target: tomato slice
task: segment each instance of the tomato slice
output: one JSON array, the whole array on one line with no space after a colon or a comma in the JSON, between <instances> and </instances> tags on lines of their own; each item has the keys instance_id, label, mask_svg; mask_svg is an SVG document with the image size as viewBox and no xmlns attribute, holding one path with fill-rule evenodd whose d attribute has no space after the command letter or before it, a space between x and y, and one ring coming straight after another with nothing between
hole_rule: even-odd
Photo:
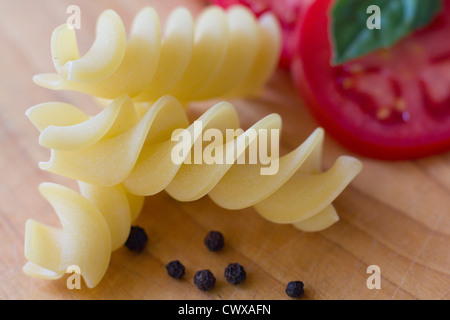
<instances>
[{"instance_id":1,"label":"tomato slice","mask_svg":"<svg viewBox=\"0 0 450 320\"><path fill-rule=\"evenodd\" d=\"M364 156L380 159L399 160L418 158L450 150L450 0L445 0L443 12L428 26L414 33L388 49L380 50L338 66L331 66L332 49L329 34L330 23L329 12L334 0L316 0L304 14L296 35L297 41L291 69L293 80L314 116L329 134L346 147Z\"/></svg>"},{"instance_id":2,"label":"tomato slice","mask_svg":"<svg viewBox=\"0 0 450 320\"><path fill-rule=\"evenodd\" d=\"M244 5L251 9L257 17L269 11L273 12L277 17L280 23L282 30L283 42L283 46L280 59L279 66L285 70L289 70L293 54L295 41L294 36L296 27L301 18L301 14L312 0L210 0L211 3L218 5L224 8L227 8L232 5L239 4Z\"/></svg>"}]
</instances>

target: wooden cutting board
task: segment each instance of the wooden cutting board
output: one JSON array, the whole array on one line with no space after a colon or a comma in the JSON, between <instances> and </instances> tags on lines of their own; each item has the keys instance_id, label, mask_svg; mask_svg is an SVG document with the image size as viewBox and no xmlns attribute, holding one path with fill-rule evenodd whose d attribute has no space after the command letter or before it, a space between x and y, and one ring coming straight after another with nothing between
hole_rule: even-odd
<instances>
[{"instance_id":1,"label":"wooden cutting board","mask_svg":"<svg viewBox=\"0 0 450 320\"><path fill-rule=\"evenodd\" d=\"M230 211L218 207L207 197L191 203L179 203L163 193L146 199L144 210L136 223L146 229L149 239L146 249L142 254L132 253L124 247L113 253L109 269L101 283L95 289L88 289L83 282L81 290L69 290L66 286L67 276L59 280L47 281L26 277L21 269L26 261L23 253L25 221L30 218L55 226L60 225L50 205L39 195L37 188L40 182L51 181L74 187L73 181L41 171L37 162L47 160L50 152L38 144L38 133L24 115L26 109L38 103L55 100L74 104L93 114L99 110L93 101L83 94L51 91L39 87L32 82L32 76L37 73L53 72L50 51L51 30L67 20L66 8L75 3L81 8L81 29L78 33L81 49L86 50L93 41L96 19L103 9L112 8L122 16L128 29L134 15L146 5L153 5L161 15L162 22L170 9L179 4L187 5L196 15L203 5L202 1L95 1L5 0L0 2L0 59L1 69L0 92L0 169L2 182L0 186L0 299L289 299L284 291L288 281L301 280L305 285L305 299L450 299L450 153L415 161L387 162L361 158L365 168L335 202L341 221L320 233L303 233L288 225L277 225L264 220L253 209ZM266 115L276 112L283 117L282 152L287 152L298 146L317 126L304 107L285 72L277 71L259 98L231 100L240 114L243 129L248 127ZM224 267L231 262L238 262L245 266L249 277L242 286L231 286L223 277ZM218 277L215 289L205 294L193 285L193 274L200 269L209 269ZM207 251L203 244L203 237L212 229L223 231L227 243L222 251L215 253ZM323 168L329 168L339 155L352 154L327 137L325 143ZM178 258L187 267L184 280L175 280L167 276L164 264ZM381 273L381 290L366 287L368 265L379 265ZM192 105L188 115L193 120L214 103L210 102Z\"/></svg>"}]
</instances>

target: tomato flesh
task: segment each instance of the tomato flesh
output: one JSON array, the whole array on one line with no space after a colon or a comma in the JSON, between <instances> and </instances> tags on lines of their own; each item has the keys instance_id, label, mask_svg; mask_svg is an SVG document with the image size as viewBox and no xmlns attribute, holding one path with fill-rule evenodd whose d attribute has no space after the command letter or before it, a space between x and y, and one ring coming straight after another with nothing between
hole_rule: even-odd
<instances>
[{"instance_id":1,"label":"tomato flesh","mask_svg":"<svg viewBox=\"0 0 450 320\"><path fill-rule=\"evenodd\" d=\"M444 0L444 11L427 27L415 32L389 49L382 49L365 56L337 66L331 66L332 49L329 34L330 23L329 12L334 0L316 0L306 11L296 35L297 41L291 68L293 78L312 113L329 134L346 147L362 155L379 159L400 160L418 158L450 150L450 0Z\"/></svg>"}]
</instances>

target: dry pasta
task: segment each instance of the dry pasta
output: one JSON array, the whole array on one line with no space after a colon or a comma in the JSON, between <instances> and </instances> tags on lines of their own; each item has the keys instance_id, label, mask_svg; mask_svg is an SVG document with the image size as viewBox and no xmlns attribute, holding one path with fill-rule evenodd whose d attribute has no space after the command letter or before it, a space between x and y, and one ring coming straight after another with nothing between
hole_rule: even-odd
<instances>
[{"instance_id":1,"label":"dry pasta","mask_svg":"<svg viewBox=\"0 0 450 320\"><path fill-rule=\"evenodd\" d=\"M52 150L49 161L40 163L41 169L94 185L109 187L122 184L130 193L141 196L150 196L165 190L175 199L181 201L193 201L207 195L221 207L232 210L242 209L253 206L266 219L279 223L292 223L301 229L313 231L323 229L336 221L337 217L331 206L332 202L361 169L361 164L357 159L346 156L340 157L328 171L322 173L320 158L324 133L321 128L314 131L307 140L294 150L278 159L279 168L277 173L272 175L261 175L262 163L252 164L236 164L237 157L248 151L252 143L256 143L259 137L249 138L248 131L263 129L272 130L281 128L281 118L275 113L262 119L246 131L229 141L223 141L227 156L232 155L232 160L221 163L198 164L174 163L171 152L180 142L172 139L172 133L181 127L193 137L188 148L193 148L201 135L196 134L194 124L189 124L185 111L179 102L171 96L162 97L140 117L129 97L122 95L101 112L90 118L74 106L61 103L46 103L30 108L27 113L31 121L41 130L40 143ZM225 101L214 105L195 122L200 123L203 131L213 127L222 131L228 129L239 129L239 119L233 106ZM238 152L227 152L237 147Z\"/></svg>"},{"instance_id":2,"label":"dry pasta","mask_svg":"<svg viewBox=\"0 0 450 320\"><path fill-rule=\"evenodd\" d=\"M327 172L321 172L321 151L324 132L321 128L316 129L298 148L279 158L279 171L272 175L260 175L261 164L235 164L240 155L244 155L260 137L246 134L252 129L280 130L282 121L277 114L272 114L260 120L250 128L222 141L226 151L233 149L232 161L219 164L202 164L174 163L171 152L181 143L172 137L176 129L180 134L188 132L194 138L189 143L189 148L195 148L195 142L202 137L195 133L195 125L189 123L183 106L173 96L163 96L147 110L137 110L129 96L120 96L96 116L90 117L74 106L65 103L53 102L40 104L29 109L26 114L35 126L41 131L39 143L51 149L51 160L40 164L42 169L78 180L81 194L62 186L51 183L41 183L40 192L53 206L62 224L62 229L47 226L33 220L27 221L25 236L25 256L29 260L23 269L28 275L46 279L56 279L62 276L70 265L79 265L83 277L89 287L97 286L107 269L111 252L124 244L127 238L131 224L141 210L144 197L165 191L178 201L193 201L207 195L221 207L232 210L242 209L253 206L260 215L274 223L290 223L302 231L319 231L332 225L339 219L332 202L360 171L362 165L356 158L341 156ZM202 129L215 128L219 130L239 129L239 120L235 109L230 103L222 102L213 106L196 121L202 125ZM183 160L193 156L189 152ZM279 140L270 142L278 146Z\"/></svg>"},{"instance_id":3,"label":"dry pasta","mask_svg":"<svg viewBox=\"0 0 450 320\"><path fill-rule=\"evenodd\" d=\"M62 229L48 226L33 220L28 220L26 224L25 237L25 256L28 261L22 270L30 276L46 279L57 279L63 276L71 265L79 266L82 275L88 287L95 287L102 278L108 267L112 251L117 249L123 245L127 239L132 221L137 218L142 207L144 198L132 195L121 186L107 187L101 187L79 182L81 194L61 185L50 183L42 183L39 188L42 195L48 200L55 210L62 225Z\"/></svg>"},{"instance_id":4,"label":"dry pasta","mask_svg":"<svg viewBox=\"0 0 450 320\"><path fill-rule=\"evenodd\" d=\"M73 265L78 266L88 287L96 287L108 269L111 253L126 242L131 224L142 210L144 198L164 190L177 201L194 201L207 195L219 206L232 211L252 207L264 218L275 223L291 224L302 231L318 231L329 227L339 219L332 202L361 170L361 164L356 158L340 156L329 170L321 172L321 155L324 131L319 127L296 149L281 157L271 154L278 165L275 174L261 175L266 164L262 162L239 164L240 159L249 157L254 146L269 145L279 146L278 136L268 138L259 132L281 130L281 117L276 114L267 115L246 131L241 130L236 110L230 103L220 102L208 110L193 124L189 123L183 104L189 101L258 93L276 66L280 51L280 28L274 16L268 13L258 19L244 6L233 6L227 11L213 5L204 10L195 22L186 8L176 8L169 17L162 35L158 14L150 7L139 12L133 21L129 41L121 18L112 10L103 11L97 22L96 38L89 51L83 57L79 53L75 31L64 24L54 30L51 43L53 62L57 73L36 75L34 81L41 86L57 90L71 90L87 93L109 104L99 113L91 117L73 105L59 102L42 103L29 109L26 114L40 132L39 143L52 151L49 161L40 163L41 169L77 180L80 192L52 183L41 183L39 190L52 206L59 218L62 228L51 227L33 220L27 220L25 234L25 255L28 261L22 270L30 276L48 279L58 279ZM201 142L199 150L197 142L204 139L203 130L216 129L221 133L231 129L237 134L218 140L205 147ZM203 154L212 145L217 159L225 159L225 163L190 163L198 150ZM181 146L188 146L179 163L173 160L174 150ZM176 140L185 134L193 139ZM200 134L195 130L200 123Z\"/></svg>"},{"instance_id":5,"label":"dry pasta","mask_svg":"<svg viewBox=\"0 0 450 320\"><path fill-rule=\"evenodd\" d=\"M129 41L127 42L124 24L118 14L112 10L107 10L101 14L97 21L96 38L90 50L81 57L78 49L75 30L64 24L54 30L51 43L53 62L57 73L36 75L33 80L41 86L57 90L72 90L87 93L100 98L113 99L125 94L131 97L137 102L153 102L167 94L172 95L183 102L220 97L238 96L257 92L263 85L276 67L280 52L280 29L277 21L273 15L268 13L256 19L252 12L243 6L233 6L227 11L215 6L205 8L195 21L187 9L180 7L173 10L167 21L163 36L157 12L148 6L138 13L133 22Z\"/></svg>"}]
</instances>

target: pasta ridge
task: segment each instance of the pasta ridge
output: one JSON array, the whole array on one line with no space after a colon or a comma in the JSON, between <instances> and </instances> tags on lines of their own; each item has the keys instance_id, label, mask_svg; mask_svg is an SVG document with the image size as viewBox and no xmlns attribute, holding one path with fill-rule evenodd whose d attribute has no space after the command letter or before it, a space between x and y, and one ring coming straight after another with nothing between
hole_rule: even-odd
<instances>
[{"instance_id":1,"label":"pasta ridge","mask_svg":"<svg viewBox=\"0 0 450 320\"><path fill-rule=\"evenodd\" d=\"M240 130L239 119L235 108L228 102L217 103L190 125L181 103L172 96L165 96L156 101L140 118L129 96L123 96L116 99L100 113L83 121L67 119L77 108L66 104L46 103L30 108L27 114L31 121L41 130L40 143L51 149L50 161L40 163L41 169L94 185L108 187L122 185L129 193L140 196L151 196L164 190L177 201L194 201L207 195L217 204L225 209L236 210L252 207L264 218L277 223L292 223L301 230L316 231L328 227L339 219L331 203L361 170L361 162L353 157L341 156L329 170L321 172L321 154L324 131L319 127L298 147L286 155L273 159L278 161L279 169L275 175L261 175L264 164L236 163L240 156L244 156L260 139L259 130L281 130L281 118L276 113L266 116L248 129L222 141L220 145L228 160L218 163L197 163L190 161L205 130L214 129L223 132L227 129ZM186 132L192 139L188 141L188 151L179 162L173 162L174 149L181 144L175 133L177 129L181 135ZM52 123L43 123L49 113L61 115L53 117ZM271 141L278 148L279 140ZM204 145L199 151L204 153Z\"/></svg>"},{"instance_id":2,"label":"pasta ridge","mask_svg":"<svg viewBox=\"0 0 450 320\"><path fill-rule=\"evenodd\" d=\"M75 30L66 24L61 25L54 30L51 43L53 63L57 73L38 74L33 79L38 85L55 90L70 90L82 92L101 98L112 100L125 94L133 98L134 102L153 102L165 95L172 95L184 103L189 101L210 99L216 97L229 97L253 94L258 92L273 72L279 59L281 44L281 32L277 19L269 12L257 19L246 6L237 5L225 10L217 6L209 6L202 11L195 21L190 12L184 7L176 7L168 17L163 34L161 28L158 15L152 7L145 7L134 18L128 43L124 23L114 10L106 10L98 17L95 40L88 52L80 57Z\"/></svg>"}]
</instances>

